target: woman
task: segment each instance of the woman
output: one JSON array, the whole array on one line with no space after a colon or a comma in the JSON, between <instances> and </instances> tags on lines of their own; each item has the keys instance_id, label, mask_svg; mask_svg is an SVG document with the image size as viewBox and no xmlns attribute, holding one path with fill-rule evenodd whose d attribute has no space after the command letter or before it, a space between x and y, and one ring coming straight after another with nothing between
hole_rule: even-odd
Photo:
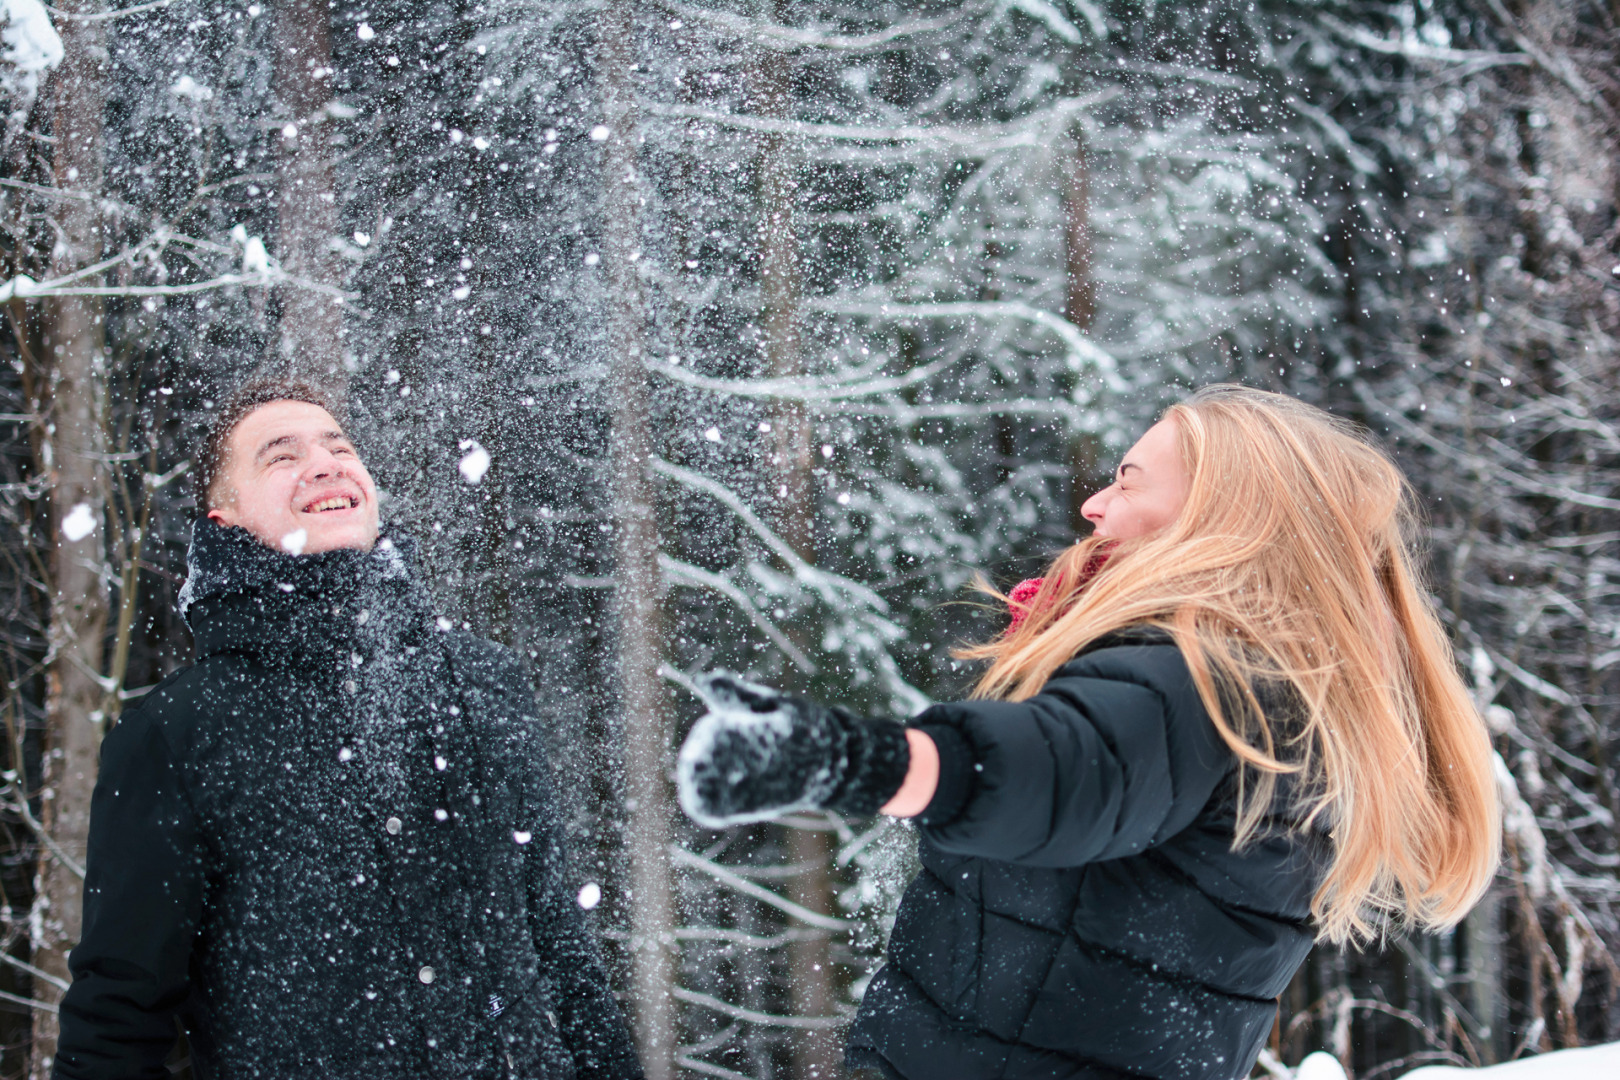
<instances>
[{"instance_id":1,"label":"woman","mask_svg":"<svg viewBox=\"0 0 1620 1080\"><path fill-rule=\"evenodd\" d=\"M1274 1021L1277 998L1316 939L1366 941L1394 928L1452 926L1488 885L1497 861L1499 824L1489 741L1413 568L1411 498L1398 468L1346 425L1292 398L1220 385L1175 406L1126 454L1114 482L1083 505L1095 533L1059 556L1040 583L1014 593L1015 624L1002 636L963 655L990 661L970 701L931 707L903 728L716 676L707 682L712 705L681 751L681 802L695 819L713 826L811 808L915 817L923 869L902 902L885 965L869 984L849 1039L849 1064L907 1080L1040 1077L1230 1080L1247 1075Z\"/></svg>"}]
</instances>

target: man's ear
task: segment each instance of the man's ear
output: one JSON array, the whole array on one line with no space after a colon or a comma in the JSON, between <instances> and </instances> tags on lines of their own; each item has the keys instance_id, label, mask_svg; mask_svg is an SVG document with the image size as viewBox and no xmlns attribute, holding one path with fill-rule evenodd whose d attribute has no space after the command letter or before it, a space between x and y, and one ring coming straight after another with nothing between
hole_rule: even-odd
<instances>
[{"instance_id":1,"label":"man's ear","mask_svg":"<svg viewBox=\"0 0 1620 1080\"><path fill-rule=\"evenodd\" d=\"M228 490L223 494L229 494L229 498L216 502L215 506L207 512L206 517L209 520L222 527L230 527L236 524L234 510L235 490Z\"/></svg>"}]
</instances>

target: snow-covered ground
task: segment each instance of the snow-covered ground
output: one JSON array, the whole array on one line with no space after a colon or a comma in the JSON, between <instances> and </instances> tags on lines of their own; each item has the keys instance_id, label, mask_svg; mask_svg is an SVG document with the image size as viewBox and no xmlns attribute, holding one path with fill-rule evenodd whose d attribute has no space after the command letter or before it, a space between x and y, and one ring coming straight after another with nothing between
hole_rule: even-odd
<instances>
[{"instance_id":1,"label":"snow-covered ground","mask_svg":"<svg viewBox=\"0 0 1620 1080\"><path fill-rule=\"evenodd\" d=\"M1553 1052L1480 1069L1471 1069L1448 1066L1426 1066L1404 1074L1401 1080L1620 1080L1620 1042L1603 1045ZM1314 1053L1305 1058L1293 1075L1293 1080L1346 1080L1346 1074L1336 1059L1325 1053Z\"/></svg>"},{"instance_id":2,"label":"snow-covered ground","mask_svg":"<svg viewBox=\"0 0 1620 1080\"><path fill-rule=\"evenodd\" d=\"M1527 1058L1478 1070L1465 1069L1447 1066L1428 1066L1405 1074L1404 1080L1464 1080L1471 1077L1480 1080L1617 1080L1620 1076L1620 1042L1560 1051Z\"/></svg>"}]
</instances>

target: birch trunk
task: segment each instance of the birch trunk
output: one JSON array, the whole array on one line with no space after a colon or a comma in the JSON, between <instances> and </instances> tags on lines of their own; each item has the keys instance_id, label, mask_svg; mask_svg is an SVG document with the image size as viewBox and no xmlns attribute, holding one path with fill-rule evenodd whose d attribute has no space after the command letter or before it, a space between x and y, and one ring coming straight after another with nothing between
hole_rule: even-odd
<instances>
[{"instance_id":1,"label":"birch trunk","mask_svg":"<svg viewBox=\"0 0 1620 1080\"><path fill-rule=\"evenodd\" d=\"M632 1006L637 1045L648 1080L670 1080L674 1076L675 1018L673 1003L675 896L667 848L672 836L673 800L667 778L671 762L670 708L659 671L663 653L664 621L657 498L648 462L656 447L644 354L646 314L637 263L640 257L640 189L637 155L637 128L631 72L635 54L633 16L627 0L613 0L601 14L598 56L607 137L604 149L604 263L609 292L609 321L612 495L615 524L615 579L618 627L618 675L625 729L625 789L628 823Z\"/></svg>"},{"instance_id":2,"label":"birch trunk","mask_svg":"<svg viewBox=\"0 0 1620 1080\"><path fill-rule=\"evenodd\" d=\"M82 923L83 867L102 718L103 688L100 684L109 602L105 577L106 454L104 384L107 376L102 303L97 297L62 297L43 301L44 348L41 404L48 416L39 465L50 480L48 521L52 530L46 714L39 815L46 841L40 852L33 925L33 964L66 980L68 952L78 940ZM103 22L69 18L57 20L65 55L52 83L53 171L56 187L95 194L100 192L103 172L101 150L107 55ZM100 258L105 242L98 203L88 200L61 200L51 276L67 274ZM54 1058L58 1028L55 1013L34 1010L31 1077L47 1077ZM69 14L92 14L103 6L96 0L66 0L59 8ZM54 1003L60 994L43 980L35 980L34 998Z\"/></svg>"}]
</instances>

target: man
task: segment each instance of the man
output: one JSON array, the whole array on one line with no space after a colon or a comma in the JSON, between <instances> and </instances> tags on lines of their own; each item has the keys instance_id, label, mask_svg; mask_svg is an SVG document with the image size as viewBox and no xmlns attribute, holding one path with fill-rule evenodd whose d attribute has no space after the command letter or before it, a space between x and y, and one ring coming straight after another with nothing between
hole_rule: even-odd
<instances>
[{"instance_id":1,"label":"man","mask_svg":"<svg viewBox=\"0 0 1620 1080\"><path fill-rule=\"evenodd\" d=\"M307 385L256 382L225 402L198 463L199 504L180 607L196 639L197 662L160 683L107 735L93 804L82 940L69 959L74 980L62 1003L56 1078L75 1080L163 1078L181 1020L199 1080L251 1078L617 1080L642 1076L575 897L566 891L562 843L526 679L512 653L436 620L402 539L380 534L376 488L323 394Z\"/></svg>"}]
</instances>

